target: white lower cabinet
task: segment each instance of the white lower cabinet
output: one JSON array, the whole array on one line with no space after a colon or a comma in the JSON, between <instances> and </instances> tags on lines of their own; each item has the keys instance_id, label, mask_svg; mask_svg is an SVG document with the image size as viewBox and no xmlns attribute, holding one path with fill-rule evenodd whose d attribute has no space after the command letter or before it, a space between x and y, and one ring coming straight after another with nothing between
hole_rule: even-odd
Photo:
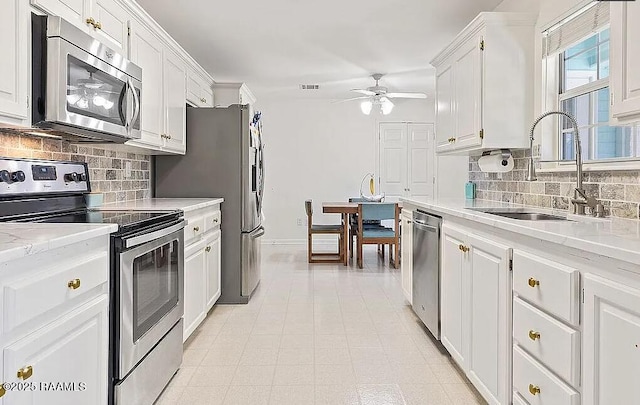
<instances>
[{"instance_id":1,"label":"white lower cabinet","mask_svg":"<svg viewBox=\"0 0 640 405\"><path fill-rule=\"evenodd\" d=\"M445 223L442 229L442 282L441 286L442 300L442 342L485 399L492 404L508 404L512 396L509 380L510 369L511 323L511 279L510 272L511 248L482 236Z\"/></svg>"},{"instance_id":2,"label":"white lower cabinet","mask_svg":"<svg viewBox=\"0 0 640 405\"><path fill-rule=\"evenodd\" d=\"M640 374L640 290L591 274L585 274L584 279L584 330L583 371L584 375L583 388L584 405L635 404L640 404L640 386L637 379Z\"/></svg>"},{"instance_id":3,"label":"white lower cabinet","mask_svg":"<svg viewBox=\"0 0 640 405\"><path fill-rule=\"evenodd\" d=\"M205 278L206 288L205 297L206 303L205 310L208 312L213 306L220 296L221 292L221 232L218 229L205 239Z\"/></svg>"},{"instance_id":4,"label":"white lower cabinet","mask_svg":"<svg viewBox=\"0 0 640 405\"><path fill-rule=\"evenodd\" d=\"M204 241L199 241L185 248L184 279L184 334L183 339L186 340L193 332L202 321L206 315L204 311L205 305L205 246Z\"/></svg>"},{"instance_id":5,"label":"white lower cabinet","mask_svg":"<svg viewBox=\"0 0 640 405\"><path fill-rule=\"evenodd\" d=\"M401 283L405 299L412 305L412 287L413 265L413 226L412 211L404 210L403 209L401 217Z\"/></svg>"},{"instance_id":6,"label":"white lower cabinet","mask_svg":"<svg viewBox=\"0 0 640 405\"><path fill-rule=\"evenodd\" d=\"M105 294L89 303L3 349L3 372L6 377L4 385L7 390L5 404L18 405L66 405L107 404L108 375L108 317L109 297ZM29 388L19 392L16 387L21 385Z\"/></svg>"},{"instance_id":7,"label":"white lower cabinet","mask_svg":"<svg viewBox=\"0 0 640 405\"><path fill-rule=\"evenodd\" d=\"M0 319L2 360L0 394L0 405L108 405L109 306L108 284L109 264L109 234L0 264L0 305L2 311Z\"/></svg>"},{"instance_id":8,"label":"white lower cabinet","mask_svg":"<svg viewBox=\"0 0 640 405\"><path fill-rule=\"evenodd\" d=\"M186 341L206 317L208 311L212 308L219 298L221 293L221 214L219 204L187 213L185 217L187 221L185 228L184 297L184 321L183 340Z\"/></svg>"}]
</instances>

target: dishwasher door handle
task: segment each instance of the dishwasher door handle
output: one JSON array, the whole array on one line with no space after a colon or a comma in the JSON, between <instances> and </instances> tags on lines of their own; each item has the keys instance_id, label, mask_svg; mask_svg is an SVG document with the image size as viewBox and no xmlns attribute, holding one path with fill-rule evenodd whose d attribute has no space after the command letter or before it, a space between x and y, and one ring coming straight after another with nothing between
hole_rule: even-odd
<instances>
[{"instance_id":1,"label":"dishwasher door handle","mask_svg":"<svg viewBox=\"0 0 640 405\"><path fill-rule=\"evenodd\" d=\"M427 230L432 232L436 232L438 231L438 227L436 226L428 225L428 224L414 219L414 226L415 224L418 228Z\"/></svg>"}]
</instances>

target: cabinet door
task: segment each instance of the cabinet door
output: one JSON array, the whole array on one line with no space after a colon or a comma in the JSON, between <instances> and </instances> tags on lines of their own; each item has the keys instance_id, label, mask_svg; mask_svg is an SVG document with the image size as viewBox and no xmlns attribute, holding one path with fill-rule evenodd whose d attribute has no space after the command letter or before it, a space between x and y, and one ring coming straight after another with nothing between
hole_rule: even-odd
<instances>
[{"instance_id":1,"label":"cabinet door","mask_svg":"<svg viewBox=\"0 0 640 405\"><path fill-rule=\"evenodd\" d=\"M9 391L4 395L5 404L20 405L55 405L86 404L107 405L107 400L109 331L108 326L108 296L102 296L3 349L5 384L24 382L36 384L36 389L32 391ZM24 370L33 374L23 380L16 377L19 370Z\"/></svg>"},{"instance_id":2,"label":"cabinet door","mask_svg":"<svg viewBox=\"0 0 640 405\"><path fill-rule=\"evenodd\" d=\"M127 56L128 40L128 25L130 16L126 10L114 0L93 0L91 13L90 15L96 22L97 26L94 30L94 35L102 42L109 47Z\"/></svg>"},{"instance_id":3,"label":"cabinet door","mask_svg":"<svg viewBox=\"0 0 640 405\"><path fill-rule=\"evenodd\" d=\"M638 375L640 375L640 291L618 283L588 273L584 277L584 302L583 311L584 317L583 378L583 405L640 404L640 388L638 384Z\"/></svg>"},{"instance_id":4,"label":"cabinet door","mask_svg":"<svg viewBox=\"0 0 640 405\"><path fill-rule=\"evenodd\" d=\"M203 242L198 242L193 244L185 249L184 278L184 330L183 339L186 340L193 332L205 317L205 246Z\"/></svg>"},{"instance_id":5,"label":"cabinet door","mask_svg":"<svg viewBox=\"0 0 640 405\"><path fill-rule=\"evenodd\" d=\"M130 54L132 62L141 67L143 76L142 85L141 108L141 138L135 142L138 142L160 148L163 144L163 140L160 136L163 130L164 121L163 112L163 79L162 75L163 47L160 39L145 27L134 20L132 21L131 44Z\"/></svg>"},{"instance_id":6,"label":"cabinet door","mask_svg":"<svg viewBox=\"0 0 640 405\"><path fill-rule=\"evenodd\" d=\"M434 128L433 124L419 123L409 123L407 126L407 182L408 196L418 199L425 199L433 196L433 189L434 183L433 179L434 167L433 150Z\"/></svg>"},{"instance_id":7,"label":"cabinet door","mask_svg":"<svg viewBox=\"0 0 640 405\"><path fill-rule=\"evenodd\" d=\"M460 149L481 145L480 131L481 127L482 89L482 52L480 48L480 38L476 40L470 40L456 54L454 62L454 77L455 129L453 149Z\"/></svg>"},{"instance_id":8,"label":"cabinet door","mask_svg":"<svg viewBox=\"0 0 640 405\"><path fill-rule=\"evenodd\" d=\"M470 279L471 286L469 307L470 319L470 331L464 334L470 337L470 351L467 364L469 378L484 397L491 403L508 404L511 396L509 361L512 349L511 338L511 280L509 266L511 255L511 249L501 244L472 235L467 238L466 246L470 249L466 254L468 261L468 271L464 271Z\"/></svg>"},{"instance_id":9,"label":"cabinet door","mask_svg":"<svg viewBox=\"0 0 640 405\"><path fill-rule=\"evenodd\" d=\"M186 148L186 67L183 61L170 50L165 48L164 55L164 88L165 92L164 96L165 106L165 145L166 149L172 151L185 154Z\"/></svg>"},{"instance_id":10,"label":"cabinet door","mask_svg":"<svg viewBox=\"0 0 640 405\"><path fill-rule=\"evenodd\" d=\"M405 297L409 304L412 304L412 286L413 264L413 227L412 212L410 211L403 210L402 214L401 229L401 275L402 289Z\"/></svg>"},{"instance_id":11,"label":"cabinet door","mask_svg":"<svg viewBox=\"0 0 640 405\"><path fill-rule=\"evenodd\" d=\"M206 239L205 256L205 270L206 292L206 312L208 312L213 306L220 296L221 260L221 233L219 230L214 232L211 236Z\"/></svg>"},{"instance_id":12,"label":"cabinet door","mask_svg":"<svg viewBox=\"0 0 640 405\"><path fill-rule=\"evenodd\" d=\"M407 178L407 124L403 123L381 123L379 128L380 132L379 136L380 140L380 186L390 200L396 200L400 197L404 197L408 196ZM368 185L363 185L363 193L369 194Z\"/></svg>"},{"instance_id":13,"label":"cabinet door","mask_svg":"<svg viewBox=\"0 0 640 405\"><path fill-rule=\"evenodd\" d=\"M468 359L468 312L467 308L469 284L468 279L464 273L464 255L460 247L465 245L466 234L459 229L444 224L442 230L441 247L442 251L441 264L441 341L456 362L465 370Z\"/></svg>"},{"instance_id":14,"label":"cabinet door","mask_svg":"<svg viewBox=\"0 0 640 405\"><path fill-rule=\"evenodd\" d=\"M25 8L27 7L23 0L3 0L0 5L0 48L3 52L3 61L0 65L0 121L15 124L25 124L24 120L28 115L27 92L28 83L27 72L30 68L28 64L28 52L30 48L24 45L28 40L30 23L28 19L29 13Z\"/></svg>"},{"instance_id":15,"label":"cabinet door","mask_svg":"<svg viewBox=\"0 0 640 405\"><path fill-rule=\"evenodd\" d=\"M90 0L31 0L32 5L46 12L47 14L61 17L76 26L86 31L94 28L86 23L86 19L89 15L90 11Z\"/></svg>"},{"instance_id":16,"label":"cabinet door","mask_svg":"<svg viewBox=\"0 0 640 405\"><path fill-rule=\"evenodd\" d=\"M453 67L450 65L446 65L439 70L436 77L436 151L445 151L450 149L454 146L451 140L455 135L454 123L453 119L454 115L454 107L453 96L454 92L453 85Z\"/></svg>"},{"instance_id":17,"label":"cabinet door","mask_svg":"<svg viewBox=\"0 0 640 405\"><path fill-rule=\"evenodd\" d=\"M610 45L610 70L611 98L612 104L610 110L612 119L631 119L637 121L640 114L640 74L637 67L640 63L640 27L637 23L640 19L640 2L612 2L610 6L610 32L611 36Z\"/></svg>"}]
</instances>

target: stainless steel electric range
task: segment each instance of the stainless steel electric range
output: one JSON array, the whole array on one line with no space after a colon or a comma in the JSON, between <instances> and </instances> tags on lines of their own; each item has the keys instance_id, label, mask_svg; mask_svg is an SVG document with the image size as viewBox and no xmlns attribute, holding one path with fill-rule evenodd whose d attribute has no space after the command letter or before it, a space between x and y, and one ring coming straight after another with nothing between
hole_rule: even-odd
<instances>
[{"instance_id":1,"label":"stainless steel electric range","mask_svg":"<svg viewBox=\"0 0 640 405\"><path fill-rule=\"evenodd\" d=\"M90 223L116 223L119 229L111 235L110 314L110 403L116 405L151 405L178 369L182 361L182 318L184 310L183 288L184 282L184 222L181 211L147 212L91 209L86 206L85 195L91 191L88 167L85 163L0 158L0 221L9 222Z\"/></svg>"}]
</instances>

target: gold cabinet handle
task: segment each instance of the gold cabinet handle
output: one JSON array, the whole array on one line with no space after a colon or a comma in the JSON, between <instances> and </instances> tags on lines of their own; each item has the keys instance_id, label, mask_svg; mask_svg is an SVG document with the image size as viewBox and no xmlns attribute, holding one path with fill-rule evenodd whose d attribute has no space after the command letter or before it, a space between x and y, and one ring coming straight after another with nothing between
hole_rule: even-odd
<instances>
[{"instance_id":1,"label":"gold cabinet handle","mask_svg":"<svg viewBox=\"0 0 640 405\"><path fill-rule=\"evenodd\" d=\"M86 19L86 23L93 26L95 29L96 25L96 22L94 18L90 17Z\"/></svg>"},{"instance_id":2,"label":"gold cabinet handle","mask_svg":"<svg viewBox=\"0 0 640 405\"><path fill-rule=\"evenodd\" d=\"M464 245L460 244L459 246L459 250L465 253L469 252L470 248Z\"/></svg>"},{"instance_id":3,"label":"gold cabinet handle","mask_svg":"<svg viewBox=\"0 0 640 405\"><path fill-rule=\"evenodd\" d=\"M97 29L101 30L102 28L102 26L100 22L96 21L95 25L93 26Z\"/></svg>"},{"instance_id":4,"label":"gold cabinet handle","mask_svg":"<svg viewBox=\"0 0 640 405\"><path fill-rule=\"evenodd\" d=\"M166 138L166 135L164 134L160 134L161 139L162 138Z\"/></svg>"},{"instance_id":5,"label":"gold cabinet handle","mask_svg":"<svg viewBox=\"0 0 640 405\"><path fill-rule=\"evenodd\" d=\"M200 228L197 226L196 226L193 228L194 232L199 232Z\"/></svg>"},{"instance_id":6,"label":"gold cabinet handle","mask_svg":"<svg viewBox=\"0 0 640 405\"><path fill-rule=\"evenodd\" d=\"M533 288L540 285L540 281L533 278L529 278L528 283L529 286Z\"/></svg>"},{"instance_id":7,"label":"gold cabinet handle","mask_svg":"<svg viewBox=\"0 0 640 405\"><path fill-rule=\"evenodd\" d=\"M205 249L206 252L210 252L211 250L211 246L207 246Z\"/></svg>"},{"instance_id":8,"label":"gold cabinet handle","mask_svg":"<svg viewBox=\"0 0 640 405\"><path fill-rule=\"evenodd\" d=\"M6 389L4 388L4 384L0 384L0 398L4 396L6 393Z\"/></svg>"},{"instance_id":9,"label":"gold cabinet handle","mask_svg":"<svg viewBox=\"0 0 640 405\"><path fill-rule=\"evenodd\" d=\"M172 136L169 134L167 134L167 139L172 139Z\"/></svg>"},{"instance_id":10,"label":"gold cabinet handle","mask_svg":"<svg viewBox=\"0 0 640 405\"><path fill-rule=\"evenodd\" d=\"M25 380L31 377L33 373L33 367L31 366L27 366L17 371L17 377L20 379Z\"/></svg>"},{"instance_id":11,"label":"gold cabinet handle","mask_svg":"<svg viewBox=\"0 0 640 405\"><path fill-rule=\"evenodd\" d=\"M538 339L540 339L541 336L539 332L536 332L532 330L530 330L528 336L529 334L529 338L534 341Z\"/></svg>"},{"instance_id":12,"label":"gold cabinet handle","mask_svg":"<svg viewBox=\"0 0 640 405\"><path fill-rule=\"evenodd\" d=\"M220 221L216 218L214 218L213 221L213 223L217 223Z\"/></svg>"},{"instance_id":13,"label":"gold cabinet handle","mask_svg":"<svg viewBox=\"0 0 640 405\"><path fill-rule=\"evenodd\" d=\"M81 280L77 278L68 282L68 288L75 290L79 288L81 285Z\"/></svg>"},{"instance_id":14,"label":"gold cabinet handle","mask_svg":"<svg viewBox=\"0 0 640 405\"><path fill-rule=\"evenodd\" d=\"M534 384L529 384L529 392L533 395L535 396L541 392L540 388L537 386L532 385Z\"/></svg>"}]
</instances>

